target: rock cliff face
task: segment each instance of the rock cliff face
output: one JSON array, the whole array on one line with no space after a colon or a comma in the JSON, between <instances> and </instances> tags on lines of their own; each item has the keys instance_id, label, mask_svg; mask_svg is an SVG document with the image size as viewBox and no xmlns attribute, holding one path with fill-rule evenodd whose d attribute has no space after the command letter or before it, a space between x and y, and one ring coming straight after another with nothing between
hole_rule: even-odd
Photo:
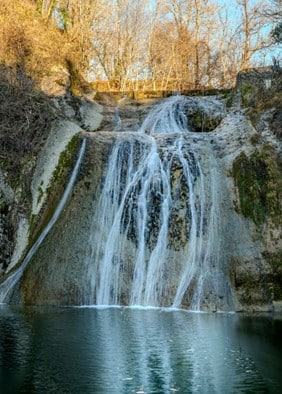
<instances>
[{"instance_id":1,"label":"rock cliff face","mask_svg":"<svg viewBox=\"0 0 282 394\"><path fill-rule=\"evenodd\" d=\"M118 101L101 95L98 103L88 100L80 102L76 113L66 121L54 124L52 131L38 157L31 185L32 202L30 212L18 221L18 237L12 254L1 247L1 259L9 259L8 271L13 271L51 216L67 181L82 138L86 136L87 144L85 157L71 198L58 221L30 261L21 278L10 295L9 302L29 304L82 304L86 302L85 287L91 286L88 266L85 262L93 243L93 218L104 181L104 172L116 138L116 132L136 131L153 104L154 100L136 101L124 98ZM235 311L271 311L276 308L282 298L281 213L281 152L278 138L272 132L266 120L263 127L256 129L242 110L235 105L227 110L224 104L227 98L220 96L217 108L205 106L205 110L201 109L202 100L186 109L192 130L191 139L194 132L204 131L202 137L211 148L220 173L217 192L221 195L219 219L222 236L222 259L232 287L233 302ZM169 238L177 250L181 247L181 241L185 242L185 233L181 227L181 218L185 223L180 201L177 210L182 212L172 220ZM0 173L1 204L6 204L7 209L12 209L15 191L9 184L9 179ZM5 216L0 221L0 242L5 245ZM127 249L130 256L134 240L128 239ZM95 232L103 231L96 222ZM175 179L180 176L175 167Z\"/></svg>"}]
</instances>

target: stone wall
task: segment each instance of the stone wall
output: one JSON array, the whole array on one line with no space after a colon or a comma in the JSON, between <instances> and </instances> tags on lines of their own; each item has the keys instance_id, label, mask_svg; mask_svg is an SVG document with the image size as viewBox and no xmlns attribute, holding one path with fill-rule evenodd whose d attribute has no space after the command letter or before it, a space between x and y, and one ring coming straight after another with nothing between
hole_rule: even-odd
<instances>
[{"instance_id":1,"label":"stone wall","mask_svg":"<svg viewBox=\"0 0 282 394\"><path fill-rule=\"evenodd\" d=\"M252 68L240 71L238 74L236 82L236 88L238 89L242 88L243 85L249 85L257 87L260 87L264 89L268 89L271 88L275 78L276 72L276 68L270 66L268 67Z\"/></svg>"}]
</instances>

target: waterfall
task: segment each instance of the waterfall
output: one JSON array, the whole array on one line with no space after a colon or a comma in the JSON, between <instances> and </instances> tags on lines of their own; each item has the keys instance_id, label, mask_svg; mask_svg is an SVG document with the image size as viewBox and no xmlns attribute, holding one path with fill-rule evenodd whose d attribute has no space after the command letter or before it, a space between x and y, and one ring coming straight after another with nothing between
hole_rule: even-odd
<instances>
[{"instance_id":1,"label":"waterfall","mask_svg":"<svg viewBox=\"0 0 282 394\"><path fill-rule=\"evenodd\" d=\"M88 242L89 248L84 261L87 267L86 280L89 284L85 291L84 304L111 305L127 304L131 305L183 307L195 310L204 309L214 310L230 308L229 302L231 297L228 276L221 258L220 215L220 196L218 188L218 170L208 138L202 133L198 134L189 132L188 126L187 107L191 101L182 96L173 96L154 106L138 132L115 133L116 141L112 150L104 177L97 209L94 215Z\"/></svg>"},{"instance_id":2,"label":"waterfall","mask_svg":"<svg viewBox=\"0 0 282 394\"><path fill-rule=\"evenodd\" d=\"M20 279L27 265L30 261L54 225L58 219L68 200L72 191L84 154L86 146L86 139L84 138L81 146L77 160L74 167L70 178L66 188L61 199L58 204L54 213L52 217L36 241L32 246L26 255L21 265L14 271L8 276L4 282L0 284L0 303L4 303L13 289Z\"/></svg>"}]
</instances>

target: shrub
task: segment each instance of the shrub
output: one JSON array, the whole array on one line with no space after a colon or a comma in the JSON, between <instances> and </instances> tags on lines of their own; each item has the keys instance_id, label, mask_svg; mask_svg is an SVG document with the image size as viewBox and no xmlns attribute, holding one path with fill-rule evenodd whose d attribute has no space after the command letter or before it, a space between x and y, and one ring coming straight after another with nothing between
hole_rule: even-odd
<instances>
[{"instance_id":1,"label":"shrub","mask_svg":"<svg viewBox=\"0 0 282 394\"><path fill-rule=\"evenodd\" d=\"M20 69L13 69L4 65L0 65L0 159L0 163L10 172L14 172L16 168L20 165L22 158L26 155L32 156L38 149L48 132L51 122L56 116L54 107L51 99L36 89L33 80L29 77Z\"/></svg>"}]
</instances>

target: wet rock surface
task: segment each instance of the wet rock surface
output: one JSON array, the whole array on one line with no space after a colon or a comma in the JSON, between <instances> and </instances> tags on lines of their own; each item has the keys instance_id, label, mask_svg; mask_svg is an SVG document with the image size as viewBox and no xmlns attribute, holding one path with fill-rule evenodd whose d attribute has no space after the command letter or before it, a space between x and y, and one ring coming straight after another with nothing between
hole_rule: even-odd
<instances>
[{"instance_id":1,"label":"wet rock surface","mask_svg":"<svg viewBox=\"0 0 282 394\"><path fill-rule=\"evenodd\" d=\"M221 101L211 99L198 106L194 101L203 102L193 99L185 114L193 131L185 137L186 160L190 160L193 168L193 159L189 151L199 144L208 145L216 159L219 173L215 187L221 198L219 214L221 239L220 241L222 266L232 285L234 310L265 311L278 310L282 296L281 291L281 204L281 150L277 136L271 132L266 117L263 128L255 129L243 112L234 107L227 111ZM117 135L139 130L146 115L155 103L155 100L134 101L125 97L118 100L99 97L99 105L93 104L86 110L81 108L80 115L89 122L83 135L87 137L87 150L72 197L58 222L28 266L18 287L15 291L11 301L29 304L84 304L90 298L95 301L95 295L85 294L85 288L91 288L86 261L88 255L94 255L97 247L94 242L92 217L95 212L105 178L105 169ZM168 241L174 267L168 266L162 280L170 282L172 290L180 267L176 264L188 243L190 218L186 208L189 201L189 190L183 183L183 170L178 161L173 159L170 183L173 197L169 226ZM118 265L125 274L120 291L120 301L127 304L129 296L128 283L133 275L133 267L126 262L133 258L135 252L136 232L133 226L124 242L127 257L121 262L113 262L113 267ZM147 231L152 235L147 241L149 251L154 249L160 225L160 200L158 195L152 191L148 227ZM205 310L218 310L225 289L216 294L211 289L201 307ZM9 247L5 222L6 213L2 211L0 219L0 241ZM190 308L194 288L193 281L183 298L183 307ZM160 148L172 142L174 137L157 138ZM83 122L80 117L76 122L77 132L82 129ZM5 258L5 249L1 248L1 260L10 258L12 251ZM173 300L171 294L164 294L168 304ZM94 232L102 231L100 223L96 223ZM194 167L195 183L199 175ZM125 210L123 227L127 226ZM47 200L44 210L52 202ZM223 272L215 272L219 279ZM125 171L127 162L125 155L124 164ZM91 115L94 123L90 124ZM207 160L204 156L199 160ZM203 226L208 229L205 221Z\"/></svg>"}]
</instances>

